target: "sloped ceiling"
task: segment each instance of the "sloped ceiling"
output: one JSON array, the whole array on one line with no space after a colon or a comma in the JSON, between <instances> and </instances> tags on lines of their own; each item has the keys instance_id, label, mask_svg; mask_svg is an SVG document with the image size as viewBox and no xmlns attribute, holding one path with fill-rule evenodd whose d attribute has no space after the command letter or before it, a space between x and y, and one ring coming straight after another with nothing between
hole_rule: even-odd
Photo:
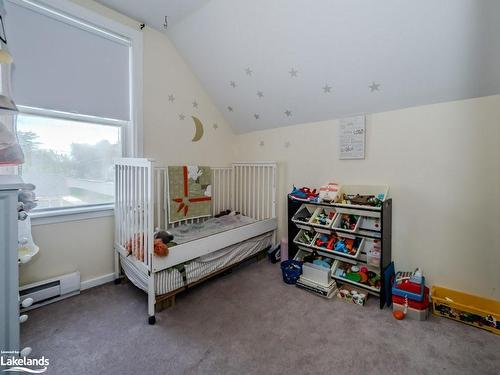
<instances>
[{"instance_id":1,"label":"sloped ceiling","mask_svg":"<svg viewBox=\"0 0 500 375\"><path fill-rule=\"evenodd\" d=\"M166 29L164 26L165 22L165 16L168 16L167 26L171 27L210 1L211 0L121 0L96 0L98 2L139 21L147 24L150 26L162 31Z\"/></svg>"},{"instance_id":2,"label":"sloped ceiling","mask_svg":"<svg viewBox=\"0 0 500 375\"><path fill-rule=\"evenodd\" d=\"M243 132L341 117L361 113L369 113L500 93L500 0L383 0L250 0L172 1L148 0L141 1L101 0L117 9L163 31L163 13L176 14L175 22L166 31L214 100L236 131Z\"/></svg>"}]
</instances>

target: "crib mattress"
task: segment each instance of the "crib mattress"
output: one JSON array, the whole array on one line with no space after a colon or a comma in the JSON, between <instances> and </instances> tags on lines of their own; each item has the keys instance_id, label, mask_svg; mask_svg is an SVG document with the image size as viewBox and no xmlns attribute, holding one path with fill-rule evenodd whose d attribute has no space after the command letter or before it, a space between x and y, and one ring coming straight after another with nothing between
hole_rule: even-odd
<instances>
[{"instance_id":1,"label":"crib mattress","mask_svg":"<svg viewBox=\"0 0 500 375\"><path fill-rule=\"evenodd\" d=\"M264 234L230 246L198 258L186 263L182 267L177 266L155 273L155 287L156 295L165 294L201 279L219 270L244 260L261 251L270 245L272 241L272 232ZM183 268L182 272L178 271Z\"/></svg>"},{"instance_id":2,"label":"crib mattress","mask_svg":"<svg viewBox=\"0 0 500 375\"><path fill-rule=\"evenodd\" d=\"M174 242L181 244L196 240L219 233L233 229L256 222L256 220L243 215L227 215L217 218L210 218L202 222L197 223L185 224L167 230L174 236Z\"/></svg>"}]
</instances>

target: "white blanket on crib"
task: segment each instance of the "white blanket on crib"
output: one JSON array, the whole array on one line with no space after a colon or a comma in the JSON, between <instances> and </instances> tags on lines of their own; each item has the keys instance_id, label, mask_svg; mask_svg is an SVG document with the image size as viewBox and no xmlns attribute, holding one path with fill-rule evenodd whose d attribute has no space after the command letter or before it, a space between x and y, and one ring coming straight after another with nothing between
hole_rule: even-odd
<instances>
[{"instance_id":1,"label":"white blanket on crib","mask_svg":"<svg viewBox=\"0 0 500 375\"><path fill-rule=\"evenodd\" d=\"M253 223L257 220L241 215L227 215L217 218L211 218L199 223L185 224L168 230L174 237L174 242L180 244L188 242L212 235Z\"/></svg>"}]
</instances>

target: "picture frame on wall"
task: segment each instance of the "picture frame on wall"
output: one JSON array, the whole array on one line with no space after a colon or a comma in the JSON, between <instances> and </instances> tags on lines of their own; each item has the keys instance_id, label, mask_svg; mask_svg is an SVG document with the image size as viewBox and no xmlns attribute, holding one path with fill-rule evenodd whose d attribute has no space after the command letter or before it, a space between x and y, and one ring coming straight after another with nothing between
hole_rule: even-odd
<instances>
[{"instance_id":1,"label":"picture frame on wall","mask_svg":"<svg viewBox=\"0 0 500 375\"><path fill-rule=\"evenodd\" d=\"M366 115L355 115L357 116L347 117L339 120L339 160L361 159L365 159L365 150L366 128Z\"/></svg>"}]
</instances>

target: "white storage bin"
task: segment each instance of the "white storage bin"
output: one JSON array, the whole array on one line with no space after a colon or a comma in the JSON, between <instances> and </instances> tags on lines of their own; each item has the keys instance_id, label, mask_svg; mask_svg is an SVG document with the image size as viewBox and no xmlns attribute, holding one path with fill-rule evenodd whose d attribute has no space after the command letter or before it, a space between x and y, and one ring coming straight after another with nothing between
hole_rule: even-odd
<instances>
[{"instance_id":1,"label":"white storage bin","mask_svg":"<svg viewBox=\"0 0 500 375\"><path fill-rule=\"evenodd\" d=\"M316 228L318 232L330 233L329 229L330 229L337 216L337 211L333 208L319 206L321 207L317 207L308 223ZM324 216L324 220L320 220L320 216Z\"/></svg>"},{"instance_id":2,"label":"white storage bin","mask_svg":"<svg viewBox=\"0 0 500 375\"><path fill-rule=\"evenodd\" d=\"M338 236L330 231L326 234L327 233L318 232L314 238L312 243L312 247L319 250L327 252L330 252L334 249L328 249L325 245L325 247L317 245L317 240L325 236L330 240L333 239L333 244L334 244L338 237Z\"/></svg>"},{"instance_id":3,"label":"white storage bin","mask_svg":"<svg viewBox=\"0 0 500 375\"><path fill-rule=\"evenodd\" d=\"M310 262L304 262L303 265L301 278L305 278L309 282L316 283L321 285L327 288L331 283L332 278L331 273L334 261L335 260L331 259L331 266L327 268ZM311 255L311 252L299 249L293 260L295 260L303 262L305 257ZM324 259L329 257L322 256Z\"/></svg>"},{"instance_id":4,"label":"white storage bin","mask_svg":"<svg viewBox=\"0 0 500 375\"><path fill-rule=\"evenodd\" d=\"M353 264L336 260L335 261L332 268L332 277L337 280L343 282L350 284L359 286L376 293L380 293L380 289L381 283L380 274L367 267L367 265L361 263ZM353 273L357 273L359 277L348 277L348 272L344 271L349 268L352 269L355 265L360 271L358 272L350 272ZM367 268L368 279L364 280L361 276L361 268ZM369 283L368 280L372 280L372 283Z\"/></svg>"},{"instance_id":5,"label":"white storage bin","mask_svg":"<svg viewBox=\"0 0 500 375\"><path fill-rule=\"evenodd\" d=\"M345 213L339 212L333 224L332 229L346 232L350 233L354 233L357 231L362 220L361 216L348 213ZM351 228L345 229L347 228L342 228L343 221L344 221L346 217L349 217L351 221L354 221L354 226Z\"/></svg>"},{"instance_id":6,"label":"white storage bin","mask_svg":"<svg viewBox=\"0 0 500 375\"><path fill-rule=\"evenodd\" d=\"M380 231L381 227L381 222L380 218L363 216L361 219L359 227L360 230L379 231Z\"/></svg>"},{"instance_id":7,"label":"white storage bin","mask_svg":"<svg viewBox=\"0 0 500 375\"><path fill-rule=\"evenodd\" d=\"M331 267L327 268L322 266L311 263L304 263L302 269L302 277L308 280L326 287L330 286L331 280Z\"/></svg>"},{"instance_id":8,"label":"white storage bin","mask_svg":"<svg viewBox=\"0 0 500 375\"><path fill-rule=\"evenodd\" d=\"M328 235L328 239L334 239L333 248L329 249L326 247L316 245L318 238L319 240L324 233L318 233L315 237L313 241L312 246L317 249L325 252L333 254L352 259L357 259L361 253L364 247L365 242L365 238L344 234L346 235L340 235L332 234ZM356 249L355 252L350 252L346 253L342 251L336 250L336 246L338 243L338 241L353 241L352 247ZM356 244L357 242L357 246L354 246Z\"/></svg>"},{"instance_id":9,"label":"white storage bin","mask_svg":"<svg viewBox=\"0 0 500 375\"><path fill-rule=\"evenodd\" d=\"M296 254L294 258L292 259L302 262L305 256L310 255L311 253L310 251L306 251L301 249L299 249Z\"/></svg>"},{"instance_id":10,"label":"white storage bin","mask_svg":"<svg viewBox=\"0 0 500 375\"><path fill-rule=\"evenodd\" d=\"M292 218L292 222L294 222L298 228L305 229L310 229L310 227L309 223L310 219L313 215L316 209L316 206L304 204L302 204Z\"/></svg>"},{"instance_id":11,"label":"white storage bin","mask_svg":"<svg viewBox=\"0 0 500 375\"><path fill-rule=\"evenodd\" d=\"M380 240L370 239L366 239L365 244L365 250L367 261L368 264L375 267L379 267L380 266L381 254L381 242Z\"/></svg>"},{"instance_id":12,"label":"white storage bin","mask_svg":"<svg viewBox=\"0 0 500 375\"><path fill-rule=\"evenodd\" d=\"M333 252L334 253L339 254L345 257L353 259L357 259L361 253L364 248L366 239L361 237L342 235L343 236L339 236L339 240L344 241L354 241L354 245L353 248L356 251L345 253L342 251L337 250L335 246ZM357 242L357 246L355 246L356 244Z\"/></svg>"},{"instance_id":13,"label":"white storage bin","mask_svg":"<svg viewBox=\"0 0 500 375\"><path fill-rule=\"evenodd\" d=\"M314 231L306 229L301 229L297 234L294 239L293 242L298 245L301 246L299 245L311 246L315 237L316 233ZM305 233L310 235L310 242L304 241L304 237Z\"/></svg>"}]
</instances>

